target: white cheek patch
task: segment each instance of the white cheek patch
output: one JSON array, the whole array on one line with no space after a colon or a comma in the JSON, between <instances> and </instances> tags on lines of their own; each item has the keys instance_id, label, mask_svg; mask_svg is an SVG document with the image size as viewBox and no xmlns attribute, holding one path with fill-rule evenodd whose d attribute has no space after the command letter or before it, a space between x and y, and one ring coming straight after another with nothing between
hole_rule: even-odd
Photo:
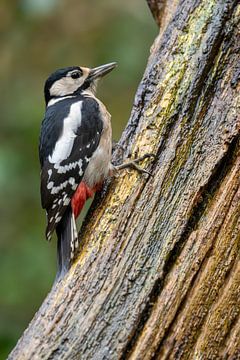
<instances>
[{"instance_id":1,"label":"white cheek patch","mask_svg":"<svg viewBox=\"0 0 240 360\"><path fill-rule=\"evenodd\" d=\"M64 96L73 94L76 90L82 86L89 73L89 71L83 71L83 76L79 77L81 78L73 79L70 74L54 82L50 89L49 90L51 96L55 97L60 96Z\"/></svg>"},{"instance_id":2,"label":"white cheek patch","mask_svg":"<svg viewBox=\"0 0 240 360\"><path fill-rule=\"evenodd\" d=\"M50 95L55 97L60 96L70 95L74 93L83 83L84 80L80 81L82 82L76 81L75 81L70 77L65 77L61 79L56 81L51 87L49 91L50 91Z\"/></svg>"},{"instance_id":3,"label":"white cheek patch","mask_svg":"<svg viewBox=\"0 0 240 360\"><path fill-rule=\"evenodd\" d=\"M64 77L64 78L58 80L54 82L49 91L51 96L55 96L55 97L59 96L63 96L68 95L73 93L77 90L78 86L74 83L75 82L70 80L71 78Z\"/></svg>"}]
</instances>

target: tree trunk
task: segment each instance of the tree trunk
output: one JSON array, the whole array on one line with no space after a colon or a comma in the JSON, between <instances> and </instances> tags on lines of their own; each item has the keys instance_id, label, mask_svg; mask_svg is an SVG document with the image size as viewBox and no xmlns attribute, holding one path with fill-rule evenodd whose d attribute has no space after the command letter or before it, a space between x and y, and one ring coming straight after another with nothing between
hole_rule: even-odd
<instances>
[{"instance_id":1,"label":"tree trunk","mask_svg":"<svg viewBox=\"0 0 240 360\"><path fill-rule=\"evenodd\" d=\"M141 156L147 153L156 153L156 160L147 159L141 164L151 172L153 176L139 175L135 170L123 171L118 178L112 180L106 191L96 199L81 232L81 246L78 258L66 278L53 288L8 359L224 359L240 359L240 266L239 256L240 240L240 163L239 70L237 66L239 51L239 37L237 26L240 14L240 7L235 0L196 0L174 1L174 6L168 8L169 1L153 0L149 4L162 30L154 44L145 74L137 92L131 117L120 142L124 150L124 158ZM121 152L119 147L114 154L114 161L118 160ZM163 4L164 11L156 13L156 5ZM162 13L165 17L165 22L160 20Z\"/></svg>"}]
</instances>

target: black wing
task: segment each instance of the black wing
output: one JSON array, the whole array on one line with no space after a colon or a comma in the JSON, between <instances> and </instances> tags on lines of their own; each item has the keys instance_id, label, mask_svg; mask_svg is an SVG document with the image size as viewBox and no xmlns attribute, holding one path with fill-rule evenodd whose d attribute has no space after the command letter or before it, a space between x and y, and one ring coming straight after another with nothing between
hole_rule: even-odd
<instances>
[{"instance_id":1,"label":"black wing","mask_svg":"<svg viewBox=\"0 0 240 360\"><path fill-rule=\"evenodd\" d=\"M47 212L47 217L48 223L46 231L47 238L50 239L52 234L70 203L72 197L83 177L86 169L91 158L99 143L103 127L99 105L95 99L91 98L83 98L79 101L80 113L81 119L71 119L69 120L80 124L74 128L74 140L71 147L68 151L62 152L62 160L55 163L50 162L48 157L54 154L56 142L64 135L63 126L63 120L69 116L72 105L76 106L76 99L67 99L53 105L47 109L45 118L42 124L40 139L39 155L42 168L41 175L41 196L42 206ZM73 117L77 115L73 114ZM70 139L66 138L66 141Z\"/></svg>"}]
</instances>

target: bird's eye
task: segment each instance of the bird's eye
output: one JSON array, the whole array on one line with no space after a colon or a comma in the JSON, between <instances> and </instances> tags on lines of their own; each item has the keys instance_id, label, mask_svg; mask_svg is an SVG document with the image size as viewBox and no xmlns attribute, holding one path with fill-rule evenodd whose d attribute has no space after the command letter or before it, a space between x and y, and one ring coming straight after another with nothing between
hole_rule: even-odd
<instances>
[{"instance_id":1,"label":"bird's eye","mask_svg":"<svg viewBox=\"0 0 240 360\"><path fill-rule=\"evenodd\" d=\"M71 75L72 78L75 79L76 79L80 77L80 73L77 71L78 72L73 72Z\"/></svg>"}]
</instances>

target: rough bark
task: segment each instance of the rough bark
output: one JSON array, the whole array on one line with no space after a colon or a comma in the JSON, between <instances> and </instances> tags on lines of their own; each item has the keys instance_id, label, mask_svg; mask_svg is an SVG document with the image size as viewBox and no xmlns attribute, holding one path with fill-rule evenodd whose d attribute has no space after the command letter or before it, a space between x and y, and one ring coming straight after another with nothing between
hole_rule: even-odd
<instances>
[{"instance_id":1,"label":"rough bark","mask_svg":"<svg viewBox=\"0 0 240 360\"><path fill-rule=\"evenodd\" d=\"M161 32L163 32L168 24L170 19L174 14L177 6L179 2L179 0L147 0L148 5L150 9L155 20L159 27Z\"/></svg>"},{"instance_id":2,"label":"rough bark","mask_svg":"<svg viewBox=\"0 0 240 360\"><path fill-rule=\"evenodd\" d=\"M144 164L152 173L152 177L140 176L136 171L124 172L108 186L106 193L97 199L81 232L81 248L77 259L69 274L62 282L53 288L8 359L204 359L236 359L240 357L240 264L239 259L240 237L240 164L239 71L238 65L239 47L239 36L237 26L240 13L240 7L236 1L204 0L180 1L168 25L154 45L145 74L136 95L132 114L121 140L125 158L129 156L141 156L148 152L157 154L154 162L145 159ZM114 160L118 158L119 149L114 155Z\"/></svg>"}]
</instances>

